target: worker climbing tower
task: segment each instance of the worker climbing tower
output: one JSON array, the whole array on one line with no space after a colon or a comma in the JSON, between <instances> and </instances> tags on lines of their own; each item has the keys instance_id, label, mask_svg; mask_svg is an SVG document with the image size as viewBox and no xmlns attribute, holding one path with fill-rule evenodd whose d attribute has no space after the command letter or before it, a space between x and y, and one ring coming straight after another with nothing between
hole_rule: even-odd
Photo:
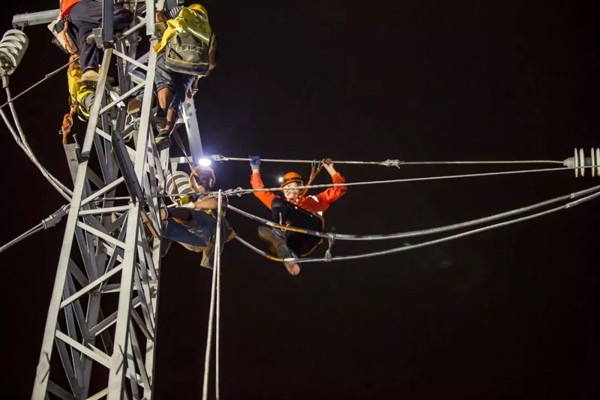
<instances>
[{"instance_id":1,"label":"worker climbing tower","mask_svg":"<svg viewBox=\"0 0 600 400\"><path fill-rule=\"evenodd\" d=\"M164 193L164 184L170 175L169 150L158 151L154 143L151 125L152 101L157 53L150 51L147 56L137 54L138 48L145 48L143 41L154 41L154 9L162 9L162 1L147 0L135 2L134 19L130 28L117 35L113 34L113 1L103 1L103 19L101 28L94 30L92 40L103 49L102 65L83 143L65 143L64 147L74 184L68 215L31 399L151 399L154 385L154 356L156 348L157 317L160 274L160 194ZM185 122L191 154L196 157L201 156L202 150L193 101L185 104L181 122ZM13 18L13 26L20 27L49 22L57 16L57 10L18 15ZM144 94L140 119L134 119L126 115L126 103L131 96L140 92ZM109 74L116 74L116 80L109 78Z\"/></svg>"}]
</instances>

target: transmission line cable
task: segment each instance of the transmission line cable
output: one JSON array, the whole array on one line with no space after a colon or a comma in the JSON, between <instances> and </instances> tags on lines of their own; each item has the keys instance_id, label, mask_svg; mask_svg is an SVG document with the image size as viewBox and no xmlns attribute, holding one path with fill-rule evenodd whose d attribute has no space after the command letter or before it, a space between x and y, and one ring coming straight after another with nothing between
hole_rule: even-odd
<instances>
[{"instance_id":1,"label":"transmission line cable","mask_svg":"<svg viewBox=\"0 0 600 400\"><path fill-rule=\"evenodd\" d=\"M540 212L482 227L437 239L411 245L403 246L380 251L366 253L346 256L339 256L328 258L289 258L283 259L272 256L254 246L240 237L235 238L251 250L260 255L271 260L281 262L299 262L304 263L338 261L344 261L368 258L396 253L415 249L445 242L495 229L509 225L522 222L572 208L576 206L600 196L600 192L596 192L574 201Z\"/></svg>"},{"instance_id":2,"label":"transmission line cable","mask_svg":"<svg viewBox=\"0 0 600 400\"><path fill-rule=\"evenodd\" d=\"M518 208L484 217L449 225L419 230L386 234L348 234L316 231L292 226L281 225L257 216L230 205L226 206L233 211L248 218L269 226L279 229L301 233L328 239L335 238L335 240L360 241L390 240L435 234L482 224L527 212L571 199L576 199L600 190L600 185L587 189Z\"/></svg>"},{"instance_id":3,"label":"transmission line cable","mask_svg":"<svg viewBox=\"0 0 600 400\"><path fill-rule=\"evenodd\" d=\"M554 160L499 160L477 161L403 161L395 159L389 159L382 161L333 161L334 164L357 165L377 165L390 167L394 167L422 165L473 165L524 164L558 164L562 165L564 161ZM317 162L320 160L294 159L261 159L261 162L288 163L304 164ZM219 162L228 161L241 161L248 162L251 158L235 157L228 157L220 155L213 155L208 158Z\"/></svg>"}]
</instances>

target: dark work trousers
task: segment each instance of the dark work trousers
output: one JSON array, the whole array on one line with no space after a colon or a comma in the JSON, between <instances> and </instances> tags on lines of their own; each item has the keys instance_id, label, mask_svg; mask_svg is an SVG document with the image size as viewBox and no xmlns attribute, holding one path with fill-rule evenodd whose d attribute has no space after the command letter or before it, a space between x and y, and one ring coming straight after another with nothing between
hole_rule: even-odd
<instances>
[{"instance_id":1,"label":"dark work trousers","mask_svg":"<svg viewBox=\"0 0 600 400\"><path fill-rule=\"evenodd\" d=\"M69 19L73 30L77 38L77 44L79 48L80 64L82 72L91 69L97 70L101 62L100 55L100 51L94 43L90 44L86 41L87 37L91 34L93 29L101 27L102 21L102 2L93 0L82 0L71 8ZM114 8L114 17L113 24L115 32L120 32L127 28L132 20L133 16L130 11L115 5Z\"/></svg>"},{"instance_id":2,"label":"dark work trousers","mask_svg":"<svg viewBox=\"0 0 600 400\"><path fill-rule=\"evenodd\" d=\"M315 215L293 204L288 202L281 198L273 199L271 207L272 212L273 222L280 224L284 224L288 222L293 226L318 231L322 231L324 227L323 221ZM287 246L297 255L302 256L308 255L322 240L321 238L296 232L287 231L285 232Z\"/></svg>"},{"instance_id":3,"label":"dark work trousers","mask_svg":"<svg viewBox=\"0 0 600 400\"><path fill-rule=\"evenodd\" d=\"M176 72L169 70L166 65L165 55L164 51L159 52L157 55L157 59L155 75L155 92L157 95L159 91L164 88L168 88L173 94L173 99L166 109L162 110L161 112L166 115L166 111L170 108L174 110L178 117L182 104L185 102L187 93L192 87L196 78L195 76ZM143 99L143 92L141 92L135 97L142 101Z\"/></svg>"}]
</instances>

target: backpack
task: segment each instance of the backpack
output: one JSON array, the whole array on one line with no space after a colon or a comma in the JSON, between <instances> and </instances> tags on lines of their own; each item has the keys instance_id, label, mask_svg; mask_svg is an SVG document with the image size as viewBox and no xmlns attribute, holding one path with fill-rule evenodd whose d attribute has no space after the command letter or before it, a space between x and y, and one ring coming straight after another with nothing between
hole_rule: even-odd
<instances>
[{"instance_id":1,"label":"backpack","mask_svg":"<svg viewBox=\"0 0 600 400\"><path fill-rule=\"evenodd\" d=\"M212 39L207 43L199 40L189 33L183 32L175 35L170 39L165 49L165 60L167 68L172 71L192 75L207 75L209 70L209 50Z\"/></svg>"},{"instance_id":2,"label":"backpack","mask_svg":"<svg viewBox=\"0 0 600 400\"><path fill-rule=\"evenodd\" d=\"M201 76L207 75L209 70L209 52L215 37L210 26L207 14L203 11L198 10L191 8L184 7L175 20L179 27L176 34L171 37L168 41L165 48L165 62L168 69L175 72L192 75Z\"/></svg>"}]
</instances>

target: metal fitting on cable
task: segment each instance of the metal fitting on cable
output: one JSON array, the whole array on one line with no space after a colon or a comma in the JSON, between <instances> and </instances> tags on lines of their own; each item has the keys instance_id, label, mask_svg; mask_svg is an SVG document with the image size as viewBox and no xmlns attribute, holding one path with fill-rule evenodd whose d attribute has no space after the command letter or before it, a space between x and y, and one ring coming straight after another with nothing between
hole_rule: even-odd
<instances>
[{"instance_id":1,"label":"metal fitting on cable","mask_svg":"<svg viewBox=\"0 0 600 400\"><path fill-rule=\"evenodd\" d=\"M380 163L380 165L388 167L393 167L400 168L400 166L403 162L399 160L395 159L394 160L390 159L388 159Z\"/></svg>"},{"instance_id":2,"label":"metal fitting on cable","mask_svg":"<svg viewBox=\"0 0 600 400\"><path fill-rule=\"evenodd\" d=\"M209 158L214 161L218 162L229 161L229 158L223 156L219 154L214 154L216 155L211 155Z\"/></svg>"},{"instance_id":3,"label":"metal fitting on cable","mask_svg":"<svg viewBox=\"0 0 600 400\"><path fill-rule=\"evenodd\" d=\"M20 63L28 47L28 39L25 33L16 29L11 29L6 32L0 40L0 76L4 78L12 74Z\"/></svg>"},{"instance_id":4,"label":"metal fitting on cable","mask_svg":"<svg viewBox=\"0 0 600 400\"><path fill-rule=\"evenodd\" d=\"M42 221L42 224L45 230L46 229L56 226L61 220L67 214L69 210L70 205L63 205L61 208Z\"/></svg>"},{"instance_id":5,"label":"metal fitting on cable","mask_svg":"<svg viewBox=\"0 0 600 400\"><path fill-rule=\"evenodd\" d=\"M240 197L244 194L245 189L242 188L242 187L238 187L234 189L230 189L223 191L222 190L222 195L227 197L231 196L235 196Z\"/></svg>"},{"instance_id":6,"label":"metal fitting on cable","mask_svg":"<svg viewBox=\"0 0 600 400\"><path fill-rule=\"evenodd\" d=\"M585 170L590 167L591 170L591 177L600 176L600 148L591 148L590 153L590 157L585 157L584 149L580 148L580 149L574 148L574 157L569 157L563 161L563 166L574 169L575 177L581 177L585 176Z\"/></svg>"}]
</instances>

